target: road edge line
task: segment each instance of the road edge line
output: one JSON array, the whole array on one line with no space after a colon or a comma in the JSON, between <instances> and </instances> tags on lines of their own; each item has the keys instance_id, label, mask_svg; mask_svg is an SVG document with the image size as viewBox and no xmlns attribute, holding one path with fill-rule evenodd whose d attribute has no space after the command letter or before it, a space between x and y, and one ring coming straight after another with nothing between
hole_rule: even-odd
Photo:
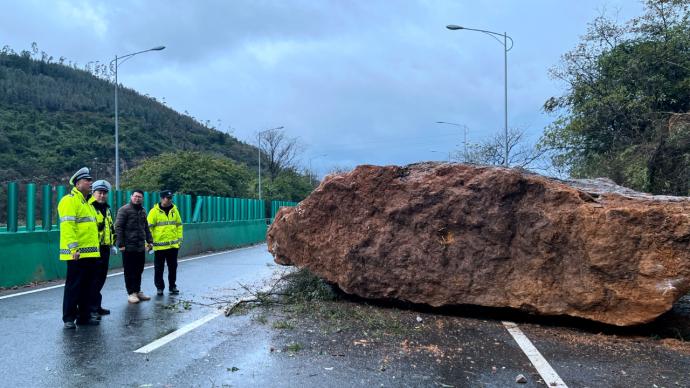
<instances>
[{"instance_id":1,"label":"road edge line","mask_svg":"<svg viewBox=\"0 0 690 388\"><path fill-rule=\"evenodd\" d=\"M178 260L178 263L183 262L190 261L221 254L240 251L257 247L257 246L265 244L265 243L255 245L222 251L204 255L196 256L185 259ZM7 299L20 296L53 289L58 288L64 287L64 283L61 284L39 288L37 289L0 296L0 300ZM117 273L108 274L107 277L112 277L122 275L125 273L123 272L115 272ZM149 269L154 267L153 265L149 265L143 269Z\"/></svg>"}]
</instances>

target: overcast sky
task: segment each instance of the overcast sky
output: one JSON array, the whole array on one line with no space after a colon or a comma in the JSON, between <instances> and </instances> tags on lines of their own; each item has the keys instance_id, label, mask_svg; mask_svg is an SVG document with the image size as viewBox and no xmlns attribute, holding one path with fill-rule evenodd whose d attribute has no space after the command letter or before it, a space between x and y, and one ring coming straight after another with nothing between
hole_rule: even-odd
<instances>
[{"instance_id":1,"label":"overcast sky","mask_svg":"<svg viewBox=\"0 0 690 388\"><path fill-rule=\"evenodd\" d=\"M434 124L438 120L468 125L470 142L476 142L503 128L503 46L489 36L473 31L449 31L444 26L451 24L506 33L516 42L508 55L508 88L509 126L526 130L535 142L552 118L540 110L547 97L561 94L565 86L549 78L548 69L558 63L561 55L575 46L590 21L603 10L622 21L641 13L641 3L632 0L378 1L248 1L84 1L0 0L0 46L8 45L15 50L29 49L32 42L55 58L63 56L82 65L92 61L110 62L114 57L164 44L167 49L137 56L120 67L119 78L122 84L165 101L174 109L211 122L243 141L255 143L256 131L282 125L290 136L298 137L306 147L302 155L302 166L311 165L322 175L334 167L352 167L359 164L404 164L425 160L443 160L452 151L462 147L463 135L456 126Z\"/></svg>"}]
</instances>

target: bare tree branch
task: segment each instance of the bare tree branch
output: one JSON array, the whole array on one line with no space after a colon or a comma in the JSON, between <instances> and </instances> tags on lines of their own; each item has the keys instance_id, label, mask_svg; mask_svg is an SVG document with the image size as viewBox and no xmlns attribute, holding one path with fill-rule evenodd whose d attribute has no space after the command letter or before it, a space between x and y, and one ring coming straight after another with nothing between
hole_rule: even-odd
<instances>
[{"instance_id":1,"label":"bare tree branch","mask_svg":"<svg viewBox=\"0 0 690 388\"><path fill-rule=\"evenodd\" d=\"M302 153L303 149L302 145L298 143L298 139L289 137L285 133L282 129L275 128L260 132L259 137L259 143L262 159L266 161L266 168L268 171L271 179L275 179L281 171L289 169L296 169L297 156Z\"/></svg>"}]
</instances>

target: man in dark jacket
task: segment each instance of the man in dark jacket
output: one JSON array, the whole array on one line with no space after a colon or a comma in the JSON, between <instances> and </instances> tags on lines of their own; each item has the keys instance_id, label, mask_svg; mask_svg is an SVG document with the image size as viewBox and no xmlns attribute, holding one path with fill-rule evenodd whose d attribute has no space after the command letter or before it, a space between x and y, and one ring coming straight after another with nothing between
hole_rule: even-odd
<instances>
[{"instance_id":1,"label":"man in dark jacket","mask_svg":"<svg viewBox=\"0 0 690 388\"><path fill-rule=\"evenodd\" d=\"M141 190L134 190L131 196L131 202L121 207L118 212L115 224L115 232L118 246L123 255L123 262L125 283L128 295L128 303L136 303L152 299L141 291L141 279L144 268L145 258L145 252L152 249L152 237L148 226L146 210L142 207L143 193Z\"/></svg>"}]
</instances>

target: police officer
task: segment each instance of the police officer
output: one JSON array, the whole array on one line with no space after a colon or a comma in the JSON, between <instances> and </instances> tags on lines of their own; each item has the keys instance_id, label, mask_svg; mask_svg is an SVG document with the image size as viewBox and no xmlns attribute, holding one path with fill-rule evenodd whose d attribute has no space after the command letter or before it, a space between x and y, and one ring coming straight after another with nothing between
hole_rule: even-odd
<instances>
[{"instance_id":1,"label":"police officer","mask_svg":"<svg viewBox=\"0 0 690 388\"><path fill-rule=\"evenodd\" d=\"M93 194L89 202L96 210L96 221L98 229L100 258L98 263L96 291L93 309L99 316L111 314L109 310L102 307L102 295L101 291L105 283L109 266L109 260L111 248L114 244L114 231L113 220L110 207L107 201L108 197L108 193L111 189L111 184L105 180L100 180L93 182L92 187Z\"/></svg>"},{"instance_id":2,"label":"police officer","mask_svg":"<svg viewBox=\"0 0 690 388\"><path fill-rule=\"evenodd\" d=\"M154 261L154 283L157 290L157 295L162 295L165 288L165 283L163 279L164 266L167 262L168 272L168 284L170 294L180 294L176 284L176 277L178 252L182 242L183 236L183 228L180 215L179 210L172 202L173 192L169 190L164 190L160 192L160 202L153 207L150 211L147 218L153 239L153 247L155 256Z\"/></svg>"},{"instance_id":3,"label":"police officer","mask_svg":"<svg viewBox=\"0 0 690 388\"><path fill-rule=\"evenodd\" d=\"M58 204L58 212L60 223L60 260L67 262L67 271L63 301L63 320L65 329L72 329L76 327L75 322L80 325L96 325L100 323L92 313L92 308L94 301L98 260L100 256L98 231L96 221L96 211L88 202L92 184L92 179L88 168L84 167L75 173L70 180L70 184L74 186L69 194L63 197Z\"/></svg>"}]
</instances>

